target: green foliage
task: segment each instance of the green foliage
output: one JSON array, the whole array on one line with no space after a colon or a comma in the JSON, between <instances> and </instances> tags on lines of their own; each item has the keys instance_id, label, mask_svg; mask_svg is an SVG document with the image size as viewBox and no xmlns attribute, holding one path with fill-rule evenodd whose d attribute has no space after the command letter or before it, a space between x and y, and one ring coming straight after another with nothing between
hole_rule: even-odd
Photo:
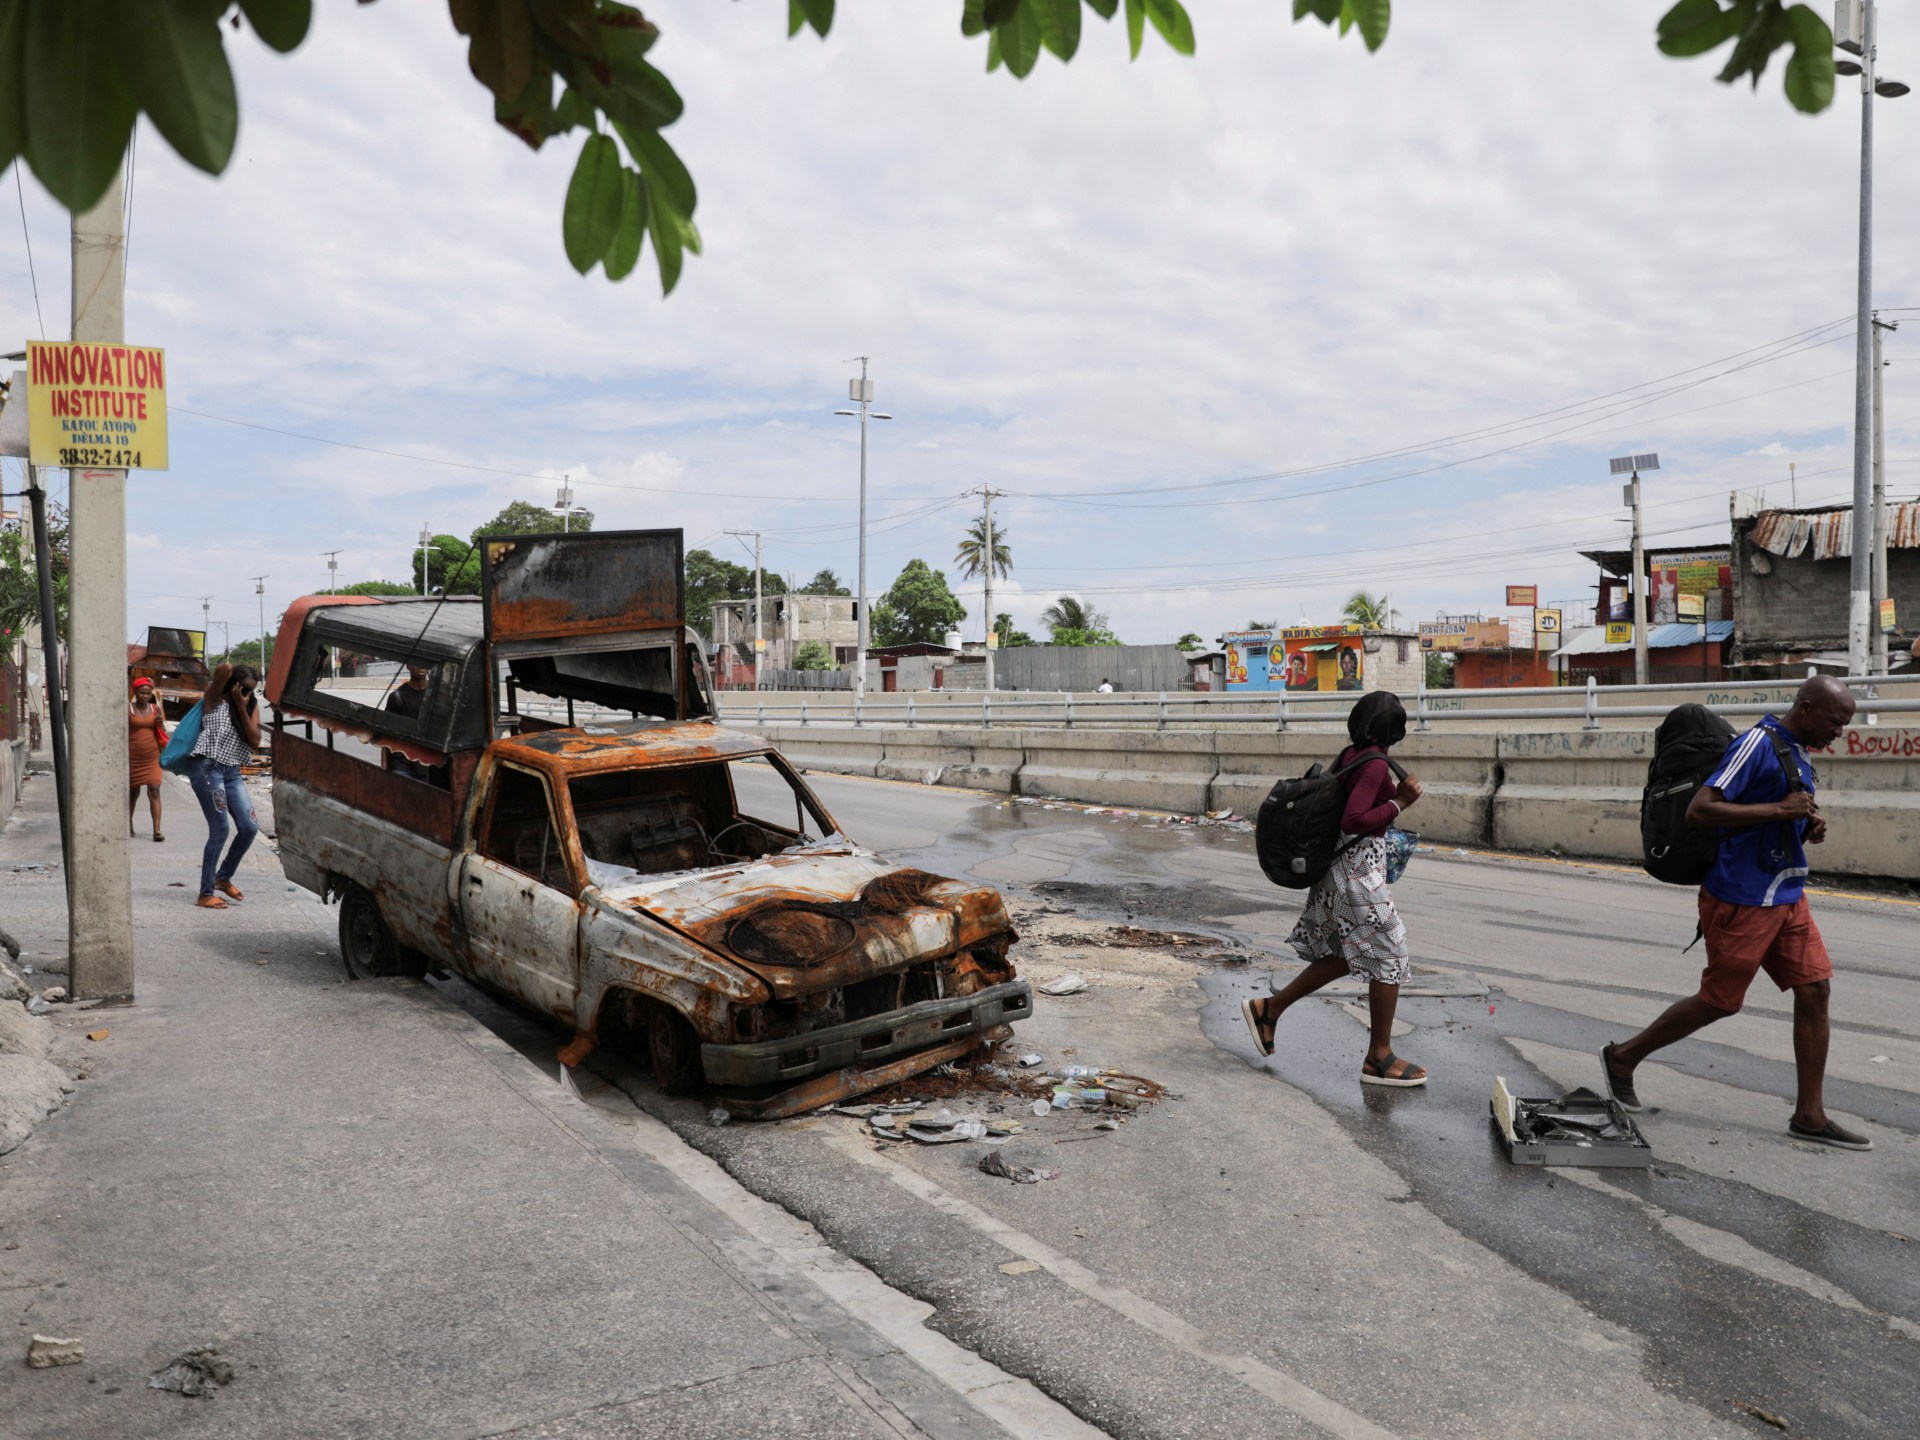
<instances>
[{"instance_id":1,"label":"green foliage","mask_svg":"<svg viewBox=\"0 0 1920 1440\"><path fill-rule=\"evenodd\" d=\"M40 610L31 523L26 514L0 525L0 639L11 643L28 627L40 622ZM46 504L51 573L57 627L63 635L67 630L70 561L69 554L69 522L66 508L50 501Z\"/></svg>"},{"instance_id":2,"label":"green foliage","mask_svg":"<svg viewBox=\"0 0 1920 1440\"><path fill-rule=\"evenodd\" d=\"M440 534L432 537L428 550L428 591L432 594L475 594L479 593L480 561L477 547L467 540L451 534ZM420 547L415 546L411 559L413 579L412 593L420 593L422 556Z\"/></svg>"},{"instance_id":3,"label":"green foliage","mask_svg":"<svg viewBox=\"0 0 1920 1440\"><path fill-rule=\"evenodd\" d=\"M618 0L447 0L454 29L467 39L469 71L492 96L495 122L534 149L577 128L588 131L563 205L560 236L569 261L583 275L598 264L612 281L630 274L650 241L664 294L677 284L687 253L701 253L694 182L661 131L679 118L684 105L669 79L645 59L660 32L639 10ZM137 118L143 111L180 156L209 173L222 173L231 160L239 113L220 0L0 0L0 174L22 157L57 201L78 213L96 204L123 160ZM1777 0L1679 0L1658 23L1657 44L1667 55L1695 56L1734 41L1721 82L1751 76L1756 87L1774 52L1790 47L1784 82L1788 102L1805 113L1824 111L1833 99L1834 65L1829 27L1809 6ZM1079 51L1084 9L1109 22L1124 8L1129 53L1137 60L1149 25L1177 55L1195 54L1195 27L1180 0L959 0L961 36L986 38L986 68L1025 78L1046 51L1065 64ZM1389 32L1391 0L1293 0L1293 20L1314 18L1378 50ZM295 50L310 28L312 0L239 0L237 15L269 48ZM835 0L788 0L788 30L826 37L835 18Z\"/></svg>"},{"instance_id":4,"label":"green foliage","mask_svg":"<svg viewBox=\"0 0 1920 1440\"><path fill-rule=\"evenodd\" d=\"M960 625L968 612L952 593L943 574L932 569L923 559L910 559L886 595L874 605L870 626L874 644L883 646L918 643L942 644L946 633Z\"/></svg>"},{"instance_id":5,"label":"green foliage","mask_svg":"<svg viewBox=\"0 0 1920 1440\"><path fill-rule=\"evenodd\" d=\"M1201 636L1194 632L1187 632L1174 641L1176 648L1184 652L1206 649L1206 643Z\"/></svg>"},{"instance_id":6,"label":"green foliage","mask_svg":"<svg viewBox=\"0 0 1920 1440\"><path fill-rule=\"evenodd\" d=\"M1829 107L1834 95L1833 33L1824 18L1804 4L1786 5L1783 0L1680 0L1657 22L1657 48L1672 57L1689 58L1706 53L1731 40L1735 45L1718 79L1730 84L1747 75L1756 89L1774 53L1783 48L1793 49L1785 68L1784 89L1789 102L1803 113L1817 113Z\"/></svg>"},{"instance_id":7,"label":"green foliage","mask_svg":"<svg viewBox=\"0 0 1920 1440\"><path fill-rule=\"evenodd\" d=\"M505 535L556 534L564 531L589 532L594 522L593 512L575 508L565 521L554 511L533 503L517 500L508 505L493 518L472 532L474 541L486 536Z\"/></svg>"},{"instance_id":8,"label":"green foliage","mask_svg":"<svg viewBox=\"0 0 1920 1440\"><path fill-rule=\"evenodd\" d=\"M1387 628L1392 621L1386 596L1374 595L1362 590L1353 593L1343 606L1342 615L1348 621L1373 629Z\"/></svg>"},{"instance_id":9,"label":"green foliage","mask_svg":"<svg viewBox=\"0 0 1920 1440\"><path fill-rule=\"evenodd\" d=\"M1424 654L1425 682L1428 689L1440 689L1453 688L1455 675L1455 660L1453 655L1446 652L1429 651Z\"/></svg>"},{"instance_id":10,"label":"green foliage","mask_svg":"<svg viewBox=\"0 0 1920 1440\"><path fill-rule=\"evenodd\" d=\"M215 667L223 663L252 666L259 674L266 674L267 663L263 658L263 648L261 640L257 637L236 642L225 653L211 657L209 663ZM269 640L264 653L270 657L272 645Z\"/></svg>"},{"instance_id":11,"label":"green foliage","mask_svg":"<svg viewBox=\"0 0 1920 1440\"><path fill-rule=\"evenodd\" d=\"M996 615L994 629L998 637L999 647L1003 649L1031 646L1036 643L1028 633L1014 628L1011 615L1003 612Z\"/></svg>"},{"instance_id":12,"label":"green foliage","mask_svg":"<svg viewBox=\"0 0 1920 1440\"><path fill-rule=\"evenodd\" d=\"M1050 629L1049 643L1057 645L1115 645L1121 643L1108 627L1109 622L1106 614L1072 596L1061 596L1056 603L1045 608L1039 615L1040 622Z\"/></svg>"},{"instance_id":13,"label":"green foliage","mask_svg":"<svg viewBox=\"0 0 1920 1440\"><path fill-rule=\"evenodd\" d=\"M850 596L851 592L831 569L822 569L807 584L799 588L795 593L805 595L840 597Z\"/></svg>"},{"instance_id":14,"label":"green foliage","mask_svg":"<svg viewBox=\"0 0 1920 1440\"><path fill-rule=\"evenodd\" d=\"M803 671L825 671L834 668L831 651L825 643L811 640L799 646L794 654L793 665L795 669Z\"/></svg>"},{"instance_id":15,"label":"green foliage","mask_svg":"<svg viewBox=\"0 0 1920 1440\"><path fill-rule=\"evenodd\" d=\"M417 582L414 586L383 580L373 579L359 582L343 587L333 593L343 595L386 597L416 596L420 594ZM416 556L416 574L418 567L418 557Z\"/></svg>"},{"instance_id":16,"label":"green foliage","mask_svg":"<svg viewBox=\"0 0 1920 1440\"><path fill-rule=\"evenodd\" d=\"M974 578L983 574L987 567L987 519L983 514L970 523L957 549L954 563L964 578ZM1007 544L1007 530L997 523L993 528L991 561L994 574L1004 578L1010 574L1011 564L1010 549Z\"/></svg>"},{"instance_id":17,"label":"green foliage","mask_svg":"<svg viewBox=\"0 0 1920 1440\"><path fill-rule=\"evenodd\" d=\"M1274 631L1280 628L1278 620L1257 620L1249 621L1245 628L1250 631Z\"/></svg>"},{"instance_id":18,"label":"green foliage","mask_svg":"<svg viewBox=\"0 0 1920 1440\"><path fill-rule=\"evenodd\" d=\"M713 605L724 600L751 600L754 594L754 573L752 567L723 560L703 548L686 553L684 564L686 616L689 624L704 632L713 624ZM785 581L769 570L762 575L762 595L768 598L785 594ZM718 633L708 636L717 643ZM730 639L738 640L743 637L736 635Z\"/></svg>"}]
</instances>

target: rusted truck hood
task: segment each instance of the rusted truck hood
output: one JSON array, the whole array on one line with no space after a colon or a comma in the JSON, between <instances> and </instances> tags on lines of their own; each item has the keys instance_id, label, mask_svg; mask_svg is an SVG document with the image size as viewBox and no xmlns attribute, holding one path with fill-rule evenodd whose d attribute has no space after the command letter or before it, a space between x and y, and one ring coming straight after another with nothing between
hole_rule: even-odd
<instances>
[{"instance_id":1,"label":"rusted truck hood","mask_svg":"<svg viewBox=\"0 0 1920 1440\"><path fill-rule=\"evenodd\" d=\"M858 847L834 841L832 848L777 855L739 866L634 880L604 890L609 899L654 917L733 960L764 980L779 999L843 984L965 949L1009 930L1003 898L989 887L895 866Z\"/></svg>"}]
</instances>

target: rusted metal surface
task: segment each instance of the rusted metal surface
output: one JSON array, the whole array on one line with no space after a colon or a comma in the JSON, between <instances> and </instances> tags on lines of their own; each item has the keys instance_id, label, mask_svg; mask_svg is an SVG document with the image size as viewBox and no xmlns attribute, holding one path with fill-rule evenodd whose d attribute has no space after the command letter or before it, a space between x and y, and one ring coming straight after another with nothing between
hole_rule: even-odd
<instances>
[{"instance_id":1,"label":"rusted metal surface","mask_svg":"<svg viewBox=\"0 0 1920 1440\"><path fill-rule=\"evenodd\" d=\"M829 1074L813 1077L775 1095L759 1098L723 1094L716 1098L731 1114L744 1118L770 1120L790 1117L913 1077L938 1065L958 1058L979 1045L997 1043L1011 1034L1011 1028L1004 1026L988 1031L970 1035L898 1059L884 1065L868 1068L850 1067Z\"/></svg>"},{"instance_id":2,"label":"rusted metal surface","mask_svg":"<svg viewBox=\"0 0 1920 1440\"><path fill-rule=\"evenodd\" d=\"M559 783L570 776L659 765L678 765L718 759L747 758L771 753L765 739L705 722L636 722L632 724L542 730L496 741L494 751L502 757L544 772Z\"/></svg>"},{"instance_id":3,"label":"rusted metal surface","mask_svg":"<svg viewBox=\"0 0 1920 1440\"><path fill-rule=\"evenodd\" d=\"M553 638L680 629L684 625L682 535L679 529L489 538L482 543L482 585L490 640Z\"/></svg>"},{"instance_id":4,"label":"rusted metal surface","mask_svg":"<svg viewBox=\"0 0 1920 1440\"><path fill-rule=\"evenodd\" d=\"M283 726L275 730L272 748L275 777L304 784L357 810L398 824L451 849L454 843L459 809L453 792L384 769L355 756L303 738ZM445 763L445 757L406 750L411 757L430 764Z\"/></svg>"}]
</instances>

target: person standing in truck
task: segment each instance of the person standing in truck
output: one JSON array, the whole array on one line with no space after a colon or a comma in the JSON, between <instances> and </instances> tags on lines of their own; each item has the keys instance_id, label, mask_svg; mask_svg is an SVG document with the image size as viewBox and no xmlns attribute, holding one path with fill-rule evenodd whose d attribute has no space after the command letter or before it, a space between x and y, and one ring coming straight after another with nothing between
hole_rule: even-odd
<instances>
[{"instance_id":1,"label":"person standing in truck","mask_svg":"<svg viewBox=\"0 0 1920 1440\"><path fill-rule=\"evenodd\" d=\"M222 664L217 668L201 702L201 732L193 751L189 778L207 821L209 833L203 853L197 906L218 910L245 898L232 879L259 829L240 767L250 762L262 739L256 698L257 674L251 667ZM235 835L231 848L225 846L230 827Z\"/></svg>"},{"instance_id":2,"label":"person standing in truck","mask_svg":"<svg viewBox=\"0 0 1920 1440\"><path fill-rule=\"evenodd\" d=\"M1871 1151L1872 1140L1838 1125L1824 1110L1823 1088L1830 1033L1828 1010L1832 963L1803 891L1809 867L1804 845L1823 843L1828 829L1815 801L1816 773L1807 752L1829 746L1851 722L1857 705L1850 689L1832 676L1815 676L1804 682L1784 720L1770 715L1733 741L1719 767L1695 794L1685 817L1691 826L1718 828L1723 838L1697 898L1707 961L1697 993L1675 1003L1632 1039L1606 1045L1599 1053L1609 1094L1626 1110L1641 1110L1633 1072L1648 1055L1741 1010L1748 987L1763 968L1780 990L1793 992L1793 1044L1798 1092L1787 1130L1796 1139L1846 1150ZM1798 784L1790 783L1787 764L1795 766Z\"/></svg>"}]
</instances>

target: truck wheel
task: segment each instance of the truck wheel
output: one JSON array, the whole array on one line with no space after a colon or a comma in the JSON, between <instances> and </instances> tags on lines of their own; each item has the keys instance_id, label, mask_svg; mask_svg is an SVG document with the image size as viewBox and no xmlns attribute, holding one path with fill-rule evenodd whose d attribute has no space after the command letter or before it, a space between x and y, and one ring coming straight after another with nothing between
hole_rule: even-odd
<instances>
[{"instance_id":1,"label":"truck wheel","mask_svg":"<svg viewBox=\"0 0 1920 1440\"><path fill-rule=\"evenodd\" d=\"M346 886L340 902L339 943L348 978L357 979L402 975L417 977L425 972L425 956L398 943L387 926L373 897L359 885Z\"/></svg>"},{"instance_id":2,"label":"truck wheel","mask_svg":"<svg viewBox=\"0 0 1920 1440\"><path fill-rule=\"evenodd\" d=\"M654 1076L662 1091L669 1095L683 1095L693 1093L702 1088L704 1081L697 1036L689 1022L670 1006L656 1003L648 1008L648 1036Z\"/></svg>"}]
</instances>

